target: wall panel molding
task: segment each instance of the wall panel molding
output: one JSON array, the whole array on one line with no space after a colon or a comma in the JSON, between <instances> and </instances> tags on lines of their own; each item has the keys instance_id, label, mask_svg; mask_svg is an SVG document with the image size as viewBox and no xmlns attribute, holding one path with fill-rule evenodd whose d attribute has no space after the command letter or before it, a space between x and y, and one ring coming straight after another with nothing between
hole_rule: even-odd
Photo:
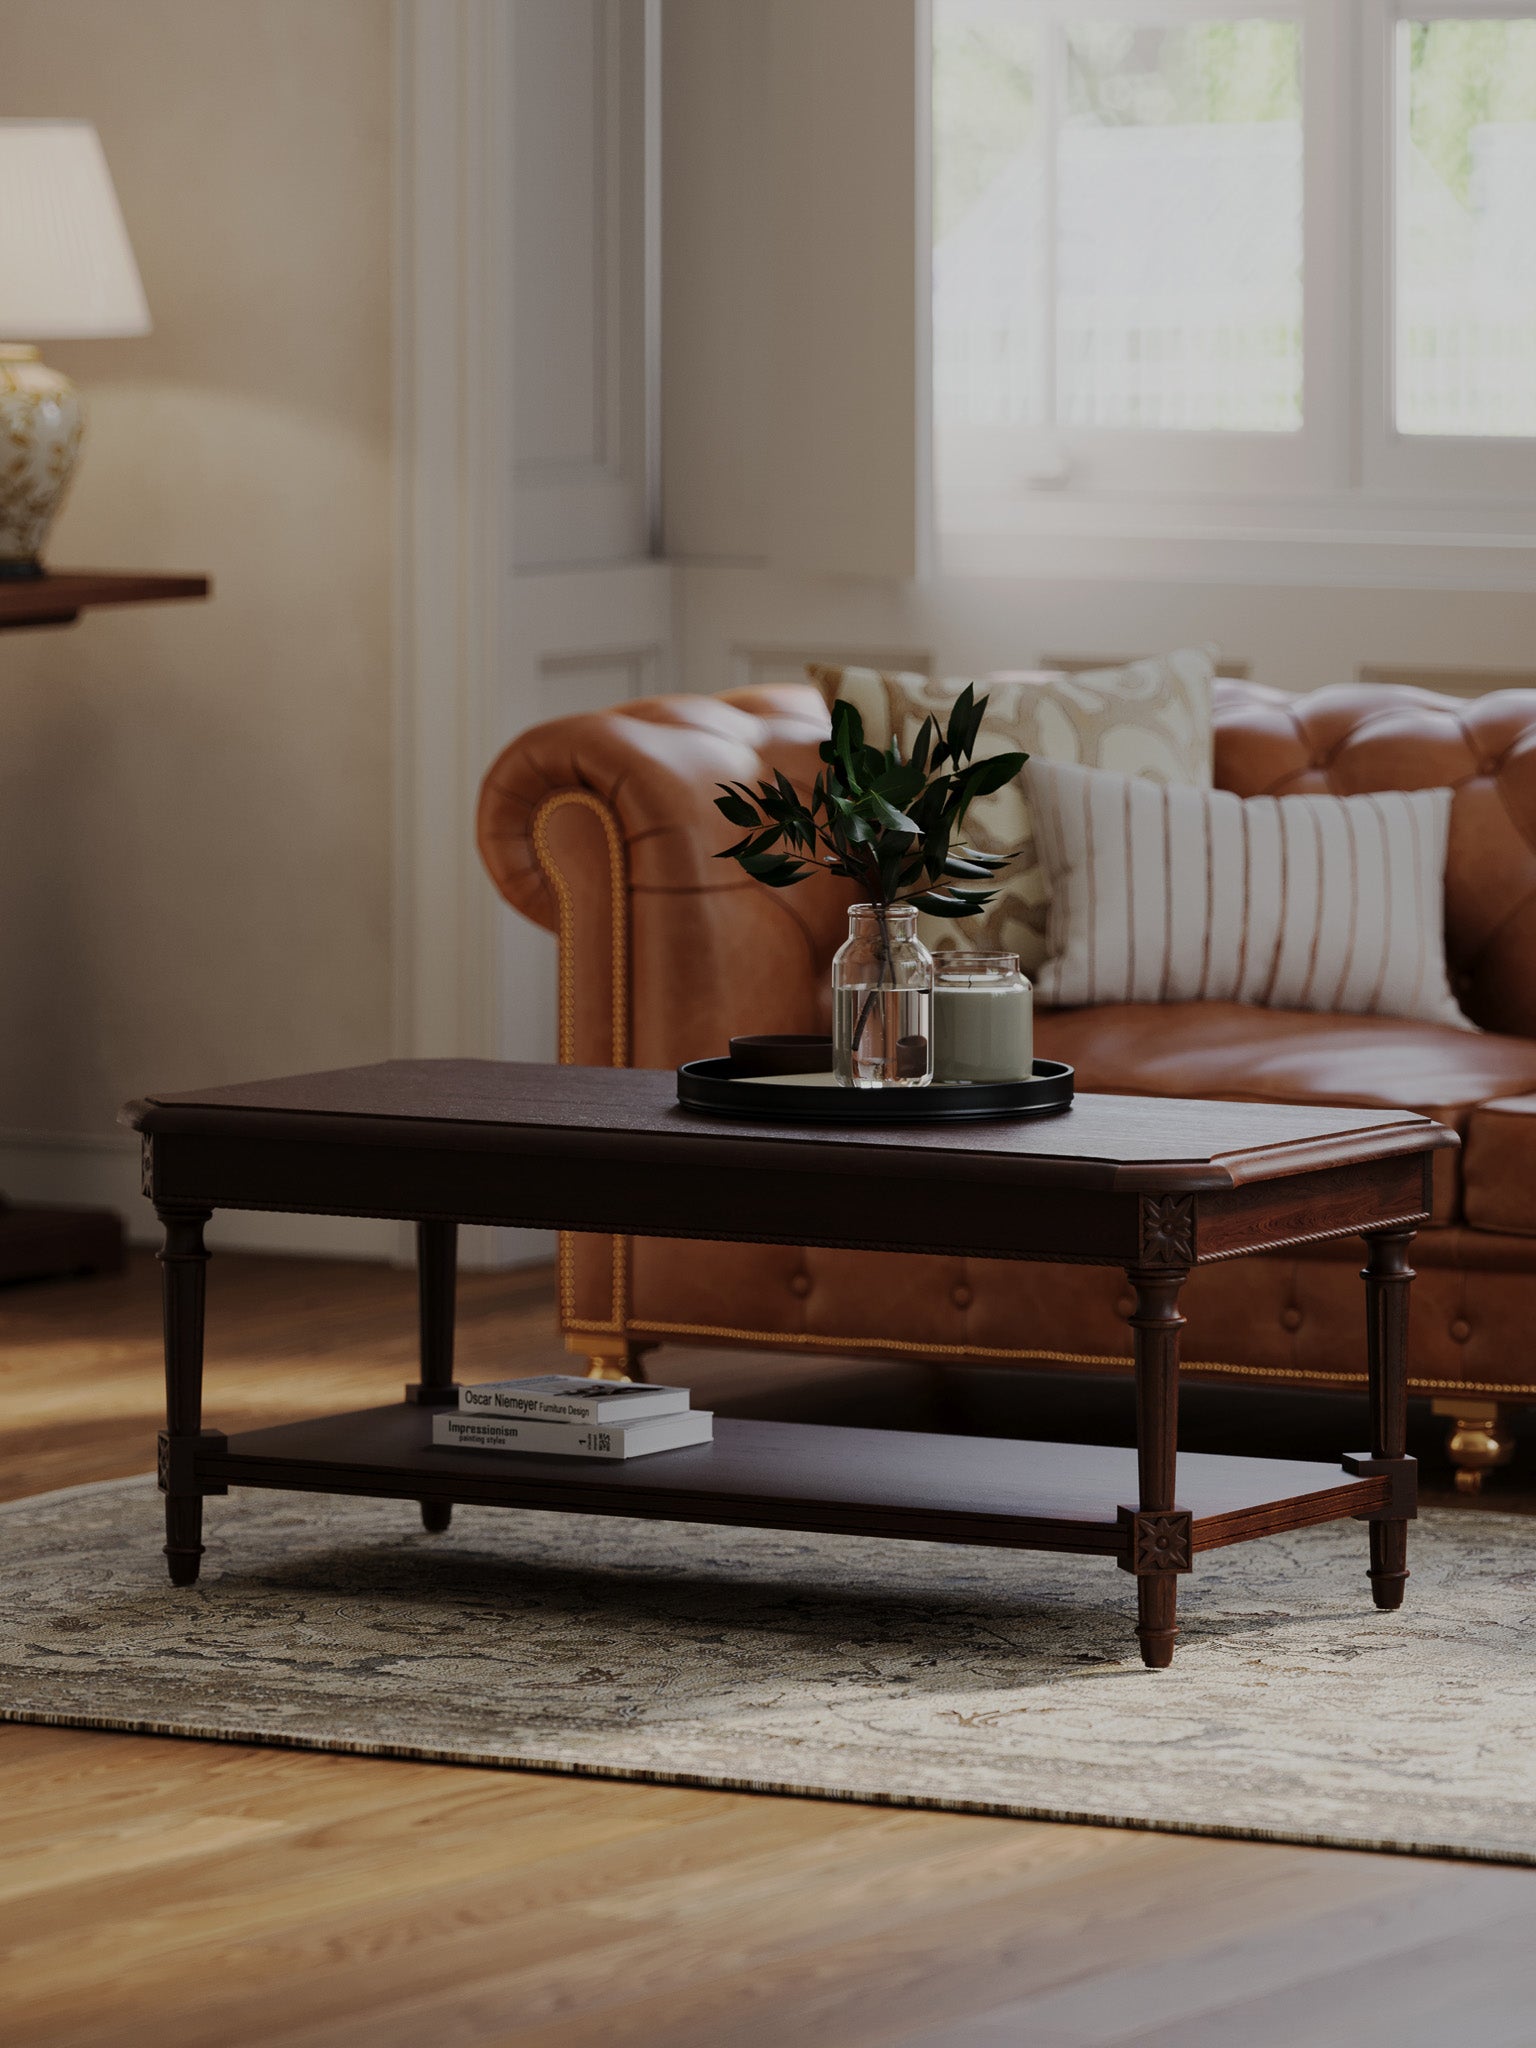
<instances>
[{"instance_id":1,"label":"wall panel molding","mask_svg":"<svg viewBox=\"0 0 1536 2048\"><path fill-rule=\"evenodd\" d=\"M516 564L527 569L615 562L645 554L649 530L648 212L655 206L648 169L649 58L657 30L649 0L517 0L512 13L512 145L514 265L518 284L510 307L514 387L513 547Z\"/></svg>"},{"instance_id":2,"label":"wall panel molding","mask_svg":"<svg viewBox=\"0 0 1536 2048\"><path fill-rule=\"evenodd\" d=\"M543 48L530 51L527 117L516 121L513 165L515 234L526 243L543 287L514 306L517 434L513 475L519 486L620 480L623 474L623 335L624 16L616 0L536 0L513 30L522 40L542 31ZM575 445L559 453L548 445L550 399L564 398ZM565 56L565 69L578 72L551 91L549 56ZM543 452L529 452L529 441L545 443Z\"/></svg>"},{"instance_id":3,"label":"wall panel molding","mask_svg":"<svg viewBox=\"0 0 1536 2048\"><path fill-rule=\"evenodd\" d=\"M511 393L513 47L511 0L397 0L396 523L394 905L394 1047L398 1056L491 1055L498 1041L496 952L499 904L479 865L473 834L476 795L490 755L504 661L504 595L510 551L513 448ZM542 1240L522 1246L510 1234L468 1231L460 1250L466 1264L544 1255ZM398 1232L397 1255L407 1256L406 1232Z\"/></svg>"},{"instance_id":4,"label":"wall panel molding","mask_svg":"<svg viewBox=\"0 0 1536 2048\"><path fill-rule=\"evenodd\" d=\"M512 439L510 411L511 15L506 0L399 0L397 402L399 472L396 549L395 1045L402 1055L488 1052L495 1038L490 979L484 971L490 913L467 823L487 758L489 717L501 669L501 594L507 550Z\"/></svg>"},{"instance_id":5,"label":"wall panel molding","mask_svg":"<svg viewBox=\"0 0 1536 2048\"><path fill-rule=\"evenodd\" d=\"M573 650L547 654L538 661L543 715L552 718L608 709L620 703L652 694L660 688L665 650L658 642L644 645L594 651Z\"/></svg>"}]
</instances>

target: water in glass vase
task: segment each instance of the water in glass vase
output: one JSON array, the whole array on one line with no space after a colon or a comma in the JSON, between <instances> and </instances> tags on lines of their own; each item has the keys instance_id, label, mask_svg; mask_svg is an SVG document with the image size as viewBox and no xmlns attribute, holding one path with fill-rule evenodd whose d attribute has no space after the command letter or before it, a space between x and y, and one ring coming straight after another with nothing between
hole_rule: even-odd
<instances>
[{"instance_id":1,"label":"water in glass vase","mask_svg":"<svg viewBox=\"0 0 1536 2048\"><path fill-rule=\"evenodd\" d=\"M926 1086L933 1073L931 1019L934 970L932 957L916 936L916 909L906 905L858 904L849 908L849 935L832 962L834 1074L840 1085L869 1088Z\"/></svg>"},{"instance_id":2,"label":"water in glass vase","mask_svg":"<svg viewBox=\"0 0 1536 2048\"><path fill-rule=\"evenodd\" d=\"M932 1077L930 989L853 986L834 990L834 1073L842 1085L871 1088L927 1085Z\"/></svg>"}]
</instances>

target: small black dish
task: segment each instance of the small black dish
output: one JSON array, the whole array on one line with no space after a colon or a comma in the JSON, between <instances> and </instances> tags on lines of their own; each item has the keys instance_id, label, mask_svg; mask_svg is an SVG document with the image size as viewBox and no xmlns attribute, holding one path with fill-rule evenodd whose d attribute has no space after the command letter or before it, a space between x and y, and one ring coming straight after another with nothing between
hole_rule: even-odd
<instances>
[{"instance_id":1,"label":"small black dish","mask_svg":"<svg viewBox=\"0 0 1536 2048\"><path fill-rule=\"evenodd\" d=\"M730 1061L736 1074L742 1077L771 1075L824 1073L832 1069L832 1036L811 1034L737 1035L729 1040Z\"/></svg>"},{"instance_id":2,"label":"small black dish","mask_svg":"<svg viewBox=\"0 0 1536 2048\"><path fill-rule=\"evenodd\" d=\"M1063 1113L1072 1106L1075 1070L1065 1063L1036 1059L1031 1078L992 1083L940 1083L921 1088L856 1089L837 1086L825 1073L805 1080L747 1076L730 1057L688 1062L677 1069L678 1102L683 1108L702 1114L800 1123L819 1122L849 1125L922 1123L1017 1118Z\"/></svg>"}]
</instances>

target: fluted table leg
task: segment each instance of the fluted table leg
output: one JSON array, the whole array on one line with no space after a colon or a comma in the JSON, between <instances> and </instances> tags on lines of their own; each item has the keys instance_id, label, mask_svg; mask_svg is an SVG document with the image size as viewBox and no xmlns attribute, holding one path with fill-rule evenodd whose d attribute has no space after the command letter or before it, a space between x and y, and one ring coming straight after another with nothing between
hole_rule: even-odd
<instances>
[{"instance_id":1,"label":"fluted table leg","mask_svg":"<svg viewBox=\"0 0 1536 2048\"><path fill-rule=\"evenodd\" d=\"M1406 1462L1407 1391L1407 1344L1409 1289L1415 1273L1407 1261L1413 1230L1366 1234L1367 1262L1362 1270L1367 1301L1367 1347L1373 1459ZM1408 1572L1406 1563L1407 1519L1395 1516L1370 1522L1370 1579L1376 1607L1389 1611L1401 1605Z\"/></svg>"},{"instance_id":2,"label":"fluted table leg","mask_svg":"<svg viewBox=\"0 0 1536 2048\"><path fill-rule=\"evenodd\" d=\"M456 1290L457 1224L433 1220L417 1222L418 1297L420 1340L420 1381L407 1389L407 1398L429 1407L455 1406L457 1398L454 1376ZM422 1499L420 1505L423 1524L428 1533L443 1533L451 1524L452 1502L442 1499Z\"/></svg>"},{"instance_id":3,"label":"fluted table leg","mask_svg":"<svg viewBox=\"0 0 1536 2048\"><path fill-rule=\"evenodd\" d=\"M206 1250L202 1231L212 1212L207 1208L156 1208L165 1233L158 1259L161 1264L166 1395L166 1428L160 1437L159 1479L165 1498L166 1536L165 1553L172 1582L180 1587L196 1583L202 1554L202 1494L196 1484L194 1462L201 1429Z\"/></svg>"},{"instance_id":4,"label":"fluted table leg","mask_svg":"<svg viewBox=\"0 0 1536 2048\"><path fill-rule=\"evenodd\" d=\"M1134 1339L1137 1420L1138 1500L1136 1508L1120 1508L1128 1539L1122 1564L1136 1575L1138 1587L1138 1635L1144 1664L1155 1669L1171 1665L1176 1634L1177 1576L1191 1568L1191 1516L1176 1507L1178 1398L1178 1337L1185 1321L1176 1306L1187 1272L1133 1268L1127 1271L1136 1299L1130 1320Z\"/></svg>"}]
</instances>

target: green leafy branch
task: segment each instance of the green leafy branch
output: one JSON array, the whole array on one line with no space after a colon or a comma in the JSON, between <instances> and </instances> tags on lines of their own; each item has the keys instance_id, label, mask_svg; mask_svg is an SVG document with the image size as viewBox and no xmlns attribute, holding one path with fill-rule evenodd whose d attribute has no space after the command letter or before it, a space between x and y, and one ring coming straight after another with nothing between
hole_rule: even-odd
<instances>
[{"instance_id":1,"label":"green leafy branch","mask_svg":"<svg viewBox=\"0 0 1536 2048\"><path fill-rule=\"evenodd\" d=\"M819 870L853 881L874 906L909 904L943 919L970 916L994 899L996 888L973 885L991 882L1015 855L982 852L963 843L959 835L971 803L1013 781L1029 756L1019 752L972 759L988 702L967 685L955 702L942 733L933 717L925 718L906 759L895 736L884 750L869 744L857 709L842 700L833 703L831 737L819 748L822 764L807 803L782 771L758 786L722 784L715 804L727 821L748 834L716 857L736 860L746 873L773 888L791 887Z\"/></svg>"}]
</instances>

